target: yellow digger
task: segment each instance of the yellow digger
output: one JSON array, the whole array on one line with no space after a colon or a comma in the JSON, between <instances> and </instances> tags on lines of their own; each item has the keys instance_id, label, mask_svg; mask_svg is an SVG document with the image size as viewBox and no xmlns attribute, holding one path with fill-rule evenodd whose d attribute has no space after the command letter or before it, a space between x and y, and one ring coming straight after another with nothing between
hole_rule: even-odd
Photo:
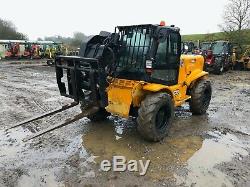
<instances>
[{"instance_id":1,"label":"yellow digger","mask_svg":"<svg viewBox=\"0 0 250 187\"><path fill-rule=\"evenodd\" d=\"M173 120L175 108L187 102L189 103L191 112L195 115L201 115L206 113L210 103L212 91L211 85L208 79L208 73L203 71L204 63L204 58L200 55L181 55L181 36L178 28L174 26L165 26L164 22L158 25L150 24L143 25L121 26L116 27L114 33L102 32L98 35L92 37L81 45L80 52L80 56L57 56L55 62L57 82L61 95L74 99L75 102L69 106L60 109L60 111L74 106L79 103L82 110L81 117L86 116L93 121L100 121L105 119L111 114L126 118L132 116L137 118L137 128L142 137L150 141L161 141L167 134ZM65 124L50 128L49 131L65 125ZM36 118L19 124L19 126L36 119ZM45 133L41 132L32 137L33 138ZM52 113L41 116L40 117L48 116Z\"/></svg>"},{"instance_id":2,"label":"yellow digger","mask_svg":"<svg viewBox=\"0 0 250 187\"><path fill-rule=\"evenodd\" d=\"M233 56L232 54L233 62L233 69L236 70L250 70L250 48L247 48L246 50L241 57L242 58L237 57L239 56L237 52L237 48L234 48L233 51Z\"/></svg>"}]
</instances>

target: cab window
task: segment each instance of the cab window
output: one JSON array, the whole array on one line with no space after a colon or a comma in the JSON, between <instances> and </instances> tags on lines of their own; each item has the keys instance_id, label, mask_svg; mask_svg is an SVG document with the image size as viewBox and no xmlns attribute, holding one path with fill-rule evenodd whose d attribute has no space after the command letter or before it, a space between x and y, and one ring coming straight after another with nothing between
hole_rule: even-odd
<instances>
[{"instance_id":1,"label":"cab window","mask_svg":"<svg viewBox=\"0 0 250 187\"><path fill-rule=\"evenodd\" d=\"M159 43L156 55L156 62L158 65L162 65L166 64L166 57L167 45L167 41L163 41L165 42L161 42Z\"/></svg>"},{"instance_id":2,"label":"cab window","mask_svg":"<svg viewBox=\"0 0 250 187\"><path fill-rule=\"evenodd\" d=\"M171 55L177 56L178 54L178 35L174 33L171 33L169 36L169 46L168 53Z\"/></svg>"},{"instance_id":3,"label":"cab window","mask_svg":"<svg viewBox=\"0 0 250 187\"><path fill-rule=\"evenodd\" d=\"M157 65L165 65L170 63L174 63L176 62L175 58L179 56L179 44L178 46L179 39L179 35L175 33L170 33L164 42L160 42L158 46L158 47L155 60Z\"/></svg>"}]
</instances>

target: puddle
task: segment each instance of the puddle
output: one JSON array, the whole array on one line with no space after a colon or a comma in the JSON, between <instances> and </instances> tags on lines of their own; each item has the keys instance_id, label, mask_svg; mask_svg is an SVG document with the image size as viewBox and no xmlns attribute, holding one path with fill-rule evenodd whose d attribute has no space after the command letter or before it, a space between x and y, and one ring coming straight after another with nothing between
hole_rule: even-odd
<instances>
[{"instance_id":1,"label":"puddle","mask_svg":"<svg viewBox=\"0 0 250 187\"><path fill-rule=\"evenodd\" d=\"M186 136L174 135L165 139L165 141L161 143L150 143L143 140L136 131L135 126L133 122L124 122L124 120L115 120L115 122L109 121L98 124L94 123L90 125L90 130L87 134L83 136L83 145L89 154L96 156L95 160L98 165L104 159L111 160L113 155L120 155L125 156L127 160L133 159L136 160L151 160L149 169L146 175L154 180L176 179L177 184L190 186L195 184L198 186L232 186L231 182L225 174L215 167L222 163L231 161L233 157L239 154L243 156L249 155L248 153L244 148L243 143L235 136L228 133L225 135L218 132L209 132L208 137L210 138L204 140L199 136ZM183 173L180 176L175 173L177 172Z\"/></svg>"},{"instance_id":2,"label":"puddle","mask_svg":"<svg viewBox=\"0 0 250 187\"><path fill-rule=\"evenodd\" d=\"M182 176L174 175L177 179L177 184L181 185L190 186L195 184L195 186L205 186L209 187L220 186L226 186L228 187L233 185L226 175L215 167L219 164L230 161L238 154L242 156L247 156L248 152L244 149L245 147L241 141L237 137L233 135L228 133L224 135L217 131L218 132L211 132L208 134L214 137L211 139L204 139L201 149L196 152L187 162L187 166L188 172L187 176Z\"/></svg>"},{"instance_id":3,"label":"puddle","mask_svg":"<svg viewBox=\"0 0 250 187\"><path fill-rule=\"evenodd\" d=\"M98 164L105 159L111 160L113 155L120 155L125 156L127 160L143 160L145 163L145 160L151 160L150 166L148 171L146 175L147 176L156 180L160 179L173 178L173 167L185 164L188 159L192 157L194 153L200 149L202 145L202 138L198 136L175 137L167 138L165 142L159 143L150 143L143 140L136 131L135 124L132 122L124 122L124 120L115 120L115 122L111 121L100 123L94 123L90 125L90 130L87 134L83 136L83 145L87 150L87 151L95 156L97 156L95 160Z\"/></svg>"}]
</instances>

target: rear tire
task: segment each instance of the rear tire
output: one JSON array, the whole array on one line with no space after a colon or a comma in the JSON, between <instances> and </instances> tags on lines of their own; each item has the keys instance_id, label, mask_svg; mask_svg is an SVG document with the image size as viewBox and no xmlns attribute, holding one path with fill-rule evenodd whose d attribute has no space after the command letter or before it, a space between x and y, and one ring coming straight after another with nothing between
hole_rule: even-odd
<instances>
[{"instance_id":1,"label":"rear tire","mask_svg":"<svg viewBox=\"0 0 250 187\"><path fill-rule=\"evenodd\" d=\"M141 106L138 111L137 124L138 124L137 129L140 134L147 140L157 142L161 140L167 135L169 128L171 125L173 120L174 114L174 105L171 97L166 93L159 93L155 94L149 95L141 102Z\"/></svg>"},{"instance_id":2,"label":"rear tire","mask_svg":"<svg viewBox=\"0 0 250 187\"><path fill-rule=\"evenodd\" d=\"M205 114L209 106L211 98L212 92L211 84L210 81L201 79L203 80L198 81L195 86L191 89L191 99L189 103L190 107L190 109L193 115L201 115Z\"/></svg>"}]
</instances>

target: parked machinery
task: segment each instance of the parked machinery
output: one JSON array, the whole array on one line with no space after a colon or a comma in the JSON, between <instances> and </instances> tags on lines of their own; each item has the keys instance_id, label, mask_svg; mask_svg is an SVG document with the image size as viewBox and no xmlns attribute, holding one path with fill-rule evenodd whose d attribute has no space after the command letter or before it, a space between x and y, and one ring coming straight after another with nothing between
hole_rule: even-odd
<instances>
[{"instance_id":1,"label":"parked machinery","mask_svg":"<svg viewBox=\"0 0 250 187\"><path fill-rule=\"evenodd\" d=\"M54 63L55 57L58 55L68 55L68 48L64 45L61 43L54 43L49 45L48 45L45 51L45 58L47 58L47 64L49 65L53 65Z\"/></svg>"},{"instance_id":2,"label":"parked machinery","mask_svg":"<svg viewBox=\"0 0 250 187\"><path fill-rule=\"evenodd\" d=\"M42 56L42 54L40 50L40 45L36 43L33 43L31 46L31 59L40 59Z\"/></svg>"},{"instance_id":3,"label":"parked machinery","mask_svg":"<svg viewBox=\"0 0 250 187\"><path fill-rule=\"evenodd\" d=\"M182 54L195 54L200 53L196 51L199 49L199 42L188 41L184 41L183 43L182 41Z\"/></svg>"},{"instance_id":4,"label":"parked machinery","mask_svg":"<svg viewBox=\"0 0 250 187\"><path fill-rule=\"evenodd\" d=\"M5 59L3 58L10 59L38 59L43 58L54 59L56 55L56 54L67 55L67 49L65 49L61 43L50 41L35 41L15 40L0 40L0 59Z\"/></svg>"},{"instance_id":5,"label":"parked machinery","mask_svg":"<svg viewBox=\"0 0 250 187\"><path fill-rule=\"evenodd\" d=\"M205 69L210 72L212 72L216 74L222 74L223 72L224 71L229 69L233 65L232 54L232 49L233 47L231 43L227 41L217 41L213 42L210 42L212 43L207 42L203 44L203 48L207 49L203 51L203 52L205 59Z\"/></svg>"},{"instance_id":6,"label":"parked machinery","mask_svg":"<svg viewBox=\"0 0 250 187\"><path fill-rule=\"evenodd\" d=\"M250 70L250 48L247 48L243 54L241 56L237 50L237 48L234 48L233 51L233 69L236 70Z\"/></svg>"},{"instance_id":7,"label":"parked machinery","mask_svg":"<svg viewBox=\"0 0 250 187\"><path fill-rule=\"evenodd\" d=\"M26 59L30 59L31 57L31 44L27 42L26 42L24 46L24 51L22 57Z\"/></svg>"},{"instance_id":8,"label":"parked machinery","mask_svg":"<svg viewBox=\"0 0 250 187\"><path fill-rule=\"evenodd\" d=\"M10 44L9 40L0 40L0 59L4 59L9 48L9 44Z\"/></svg>"},{"instance_id":9,"label":"parked machinery","mask_svg":"<svg viewBox=\"0 0 250 187\"><path fill-rule=\"evenodd\" d=\"M4 51L1 53L5 54L3 56L3 58L8 59L15 59L30 58L31 54L31 43L29 41L21 40L4 40L6 41L0 40L1 46L3 47Z\"/></svg>"},{"instance_id":10,"label":"parked machinery","mask_svg":"<svg viewBox=\"0 0 250 187\"><path fill-rule=\"evenodd\" d=\"M203 52L207 52L205 51L211 50L212 44L214 42L202 42L200 45L200 50Z\"/></svg>"},{"instance_id":11,"label":"parked machinery","mask_svg":"<svg viewBox=\"0 0 250 187\"><path fill-rule=\"evenodd\" d=\"M13 59L11 58L20 59L21 57L20 42L18 41L14 42L12 42L8 44L8 48L6 52L5 57L7 59Z\"/></svg>"}]
</instances>

